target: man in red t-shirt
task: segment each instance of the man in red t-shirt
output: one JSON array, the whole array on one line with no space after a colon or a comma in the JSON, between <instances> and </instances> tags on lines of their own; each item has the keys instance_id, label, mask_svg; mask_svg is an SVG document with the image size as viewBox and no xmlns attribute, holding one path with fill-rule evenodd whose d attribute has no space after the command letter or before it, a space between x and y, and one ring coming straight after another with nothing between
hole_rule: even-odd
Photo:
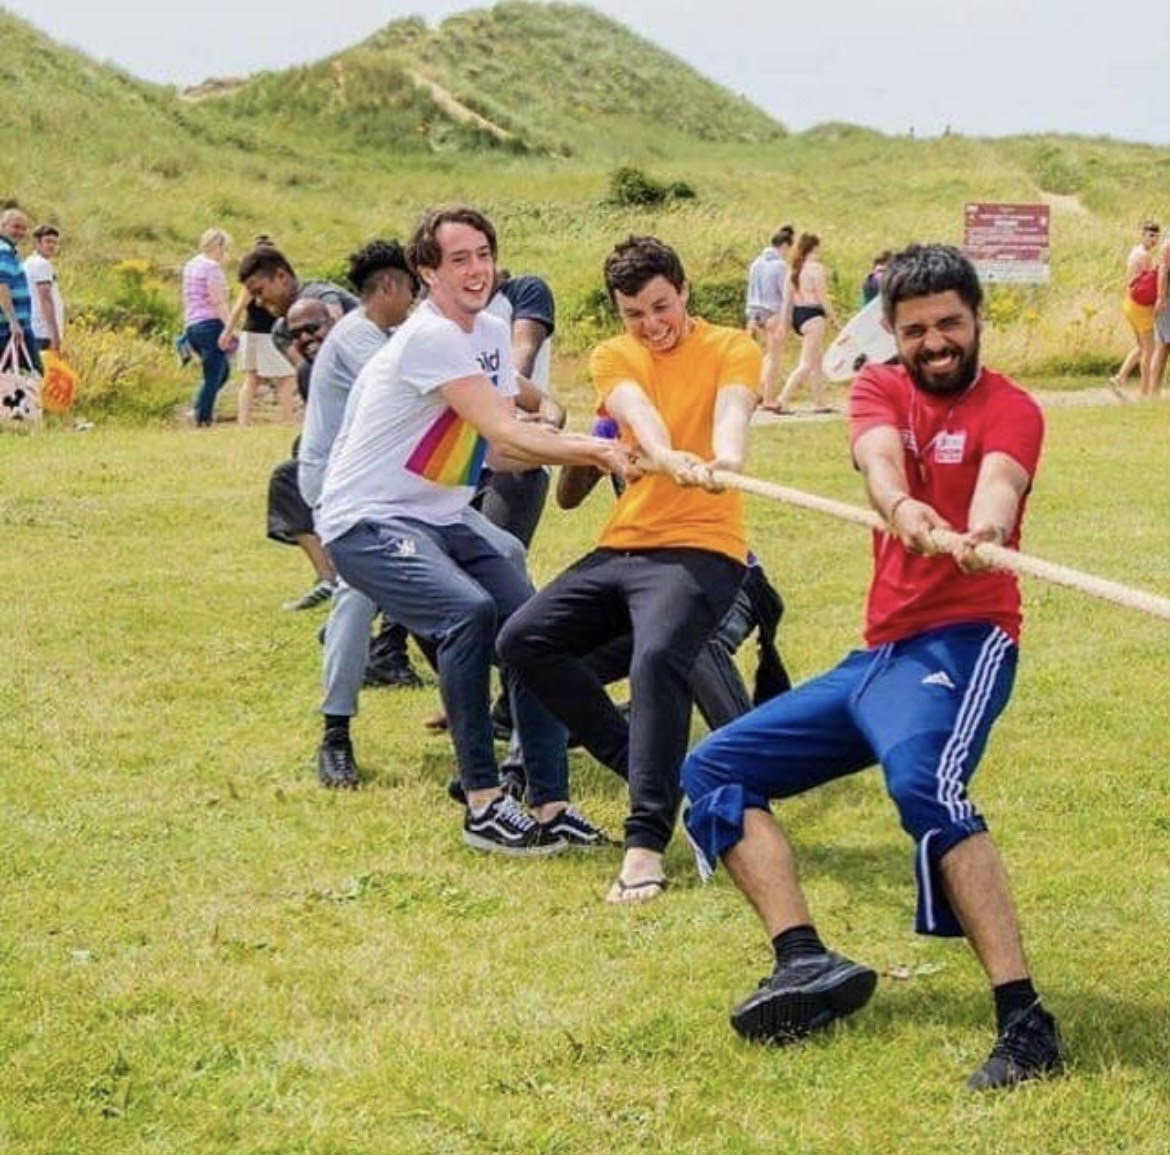
<instances>
[{"instance_id":1,"label":"man in red t-shirt","mask_svg":"<svg viewBox=\"0 0 1170 1155\"><path fill-rule=\"evenodd\" d=\"M997 1012L998 1038L989 1058L968 1080L973 1089L1008 1086L1061 1067L1060 1041L1053 1018L1041 1004L1028 973L1006 875L983 819L966 792L994 722L1010 697L1016 664L1021 605L1015 575L989 570L974 551L982 541L1015 546L1043 437L1042 412L1027 392L979 364L981 288L973 266L954 247L913 246L893 258L882 284L884 313L897 341L898 365L866 367L850 394L852 451L872 504L890 528L874 535L874 572L867 605L866 649L709 737L686 759L682 783L692 804L685 823L705 869L721 859L764 923L776 953L776 970L732 1015L732 1024L743 1037L777 1043L799 1038L861 1008L874 993L876 972L827 949L817 933L797 880L790 846L769 810L769 799L788 797L879 763L904 828L915 841L919 933L967 937L989 977ZM934 528L953 528L962 536L952 554L932 554L930 536Z\"/></svg>"}]
</instances>

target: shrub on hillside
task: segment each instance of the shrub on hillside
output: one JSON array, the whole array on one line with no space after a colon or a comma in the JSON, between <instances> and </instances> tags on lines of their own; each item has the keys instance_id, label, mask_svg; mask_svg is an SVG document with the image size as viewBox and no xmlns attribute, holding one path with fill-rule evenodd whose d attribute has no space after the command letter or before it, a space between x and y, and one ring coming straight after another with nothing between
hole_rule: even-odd
<instances>
[{"instance_id":1,"label":"shrub on hillside","mask_svg":"<svg viewBox=\"0 0 1170 1155\"><path fill-rule=\"evenodd\" d=\"M158 281L148 278L150 267L146 260L131 260L120 261L114 268L118 285L110 301L88 307L86 312L89 319L99 328L114 330L129 330L146 337L168 337L181 328L181 320L177 299Z\"/></svg>"},{"instance_id":2,"label":"shrub on hillside","mask_svg":"<svg viewBox=\"0 0 1170 1155\"><path fill-rule=\"evenodd\" d=\"M615 207L652 207L662 205L671 201L684 199L691 200L697 199L697 193L693 186L684 181L660 182L636 167L624 166L612 171L609 177L609 189L603 203Z\"/></svg>"}]
</instances>

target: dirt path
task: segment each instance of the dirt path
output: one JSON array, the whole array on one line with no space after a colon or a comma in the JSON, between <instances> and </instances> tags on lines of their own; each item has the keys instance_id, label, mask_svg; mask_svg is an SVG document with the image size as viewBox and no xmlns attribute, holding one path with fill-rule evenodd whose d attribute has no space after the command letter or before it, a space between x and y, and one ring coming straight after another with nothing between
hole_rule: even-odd
<instances>
[{"instance_id":1,"label":"dirt path","mask_svg":"<svg viewBox=\"0 0 1170 1155\"><path fill-rule=\"evenodd\" d=\"M1138 400L1131 389L1125 392L1124 399L1107 386L1073 390L1029 390L1044 409L1078 407L1111 407L1118 408ZM830 413L815 413L808 409L797 408L792 414L779 415L761 410L756 411L752 424L763 425L832 421L843 418L844 407L843 401L838 404L838 411Z\"/></svg>"}]
</instances>

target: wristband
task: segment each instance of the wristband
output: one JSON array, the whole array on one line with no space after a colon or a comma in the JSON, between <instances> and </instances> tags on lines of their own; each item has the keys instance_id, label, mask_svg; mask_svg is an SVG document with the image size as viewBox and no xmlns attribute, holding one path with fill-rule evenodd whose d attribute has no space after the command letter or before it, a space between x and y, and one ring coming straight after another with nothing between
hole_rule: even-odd
<instances>
[{"instance_id":1,"label":"wristband","mask_svg":"<svg viewBox=\"0 0 1170 1155\"><path fill-rule=\"evenodd\" d=\"M890 507L886 516L886 520L888 524L892 525L896 512L900 505L904 502L911 499L910 493L903 493L897 497Z\"/></svg>"}]
</instances>

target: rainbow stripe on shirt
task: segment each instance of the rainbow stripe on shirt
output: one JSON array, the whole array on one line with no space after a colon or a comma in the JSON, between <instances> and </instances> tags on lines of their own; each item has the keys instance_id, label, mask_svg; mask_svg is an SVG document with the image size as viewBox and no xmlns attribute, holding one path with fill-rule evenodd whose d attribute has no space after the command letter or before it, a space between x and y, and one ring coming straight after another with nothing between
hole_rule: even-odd
<instances>
[{"instance_id":1,"label":"rainbow stripe on shirt","mask_svg":"<svg viewBox=\"0 0 1170 1155\"><path fill-rule=\"evenodd\" d=\"M487 443L477 430L448 407L426 432L406 462L408 470L436 484L451 486L473 486L478 482L486 453Z\"/></svg>"}]
</instances>

